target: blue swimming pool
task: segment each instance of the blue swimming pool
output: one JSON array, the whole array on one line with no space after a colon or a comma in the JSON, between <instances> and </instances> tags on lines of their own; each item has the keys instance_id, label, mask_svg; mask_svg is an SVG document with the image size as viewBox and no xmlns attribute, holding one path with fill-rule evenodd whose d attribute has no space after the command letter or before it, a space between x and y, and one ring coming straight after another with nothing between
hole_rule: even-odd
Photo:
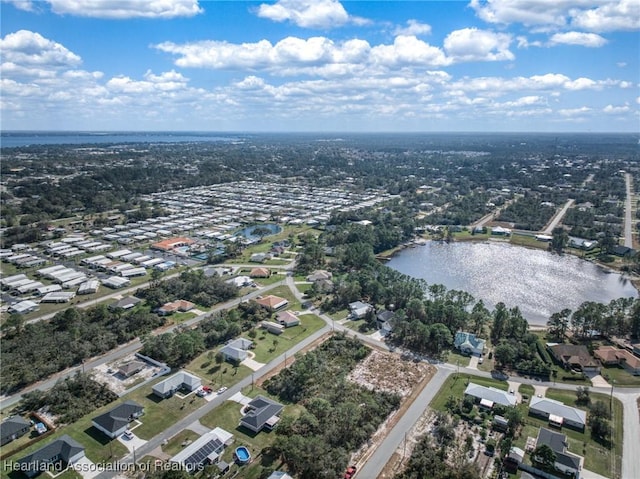
<instances>
[{"instance_id":1,"label":"blue swimming pool","mask_svg":"<svg viewBox=\"0 0 640 479\"><path fill-rule=\"evenodd\" d=\"M236 447L235 454L238 462L242 464L246 464L250 461L251 457L251 456L248 449L245 446L241 446L237 448Z\"/></svg>"}]
</instances>

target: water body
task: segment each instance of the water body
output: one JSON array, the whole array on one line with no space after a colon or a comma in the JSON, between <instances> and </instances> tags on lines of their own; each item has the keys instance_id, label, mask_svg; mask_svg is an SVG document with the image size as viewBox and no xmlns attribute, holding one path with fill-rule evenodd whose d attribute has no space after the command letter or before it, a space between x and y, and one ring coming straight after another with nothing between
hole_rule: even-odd
<instances>
[{"instance_id":1,"label":"water body","mask_svg":"<svg viewBox=\"0 0 640 479\"><path fill-rule=\"evenodd\" d=\"M264 228L269 230L271 232L265 236L269 236L280 233L282 229L279 225L271 223L267 223L265 224L255 225L244 228L236 233L236 237L240 235L252 241L256 241L260 239L260 236L252 234L256 228Z\"/></svg>"},{"instance_id":2,"label":"water body","mask_svg":"<svg viewBox=\"0 0 640 479\"><path fill-rule=\"evenodd\" d=\"M1 147L21 147L33 145L60 145L71 144L75 145L88 144L112 144L135 143L172 143L240 141L241 137L224 136L218 133L179 132L53 132L2 132L0 139Z\"/></svg>"},{"instance_id":3,"label":"water body","mask_svg":"<svg viewBox=\"0 0 640 479\"><path fill-rule=\"evenodd\" d=\"M638 297L638 292L631 283L621 275L571 255L558 256L544 251L514 246L505 243L489 242L442 243L431 241L424 245L403 250L386 263L390 267L410 276L423 279L430 284L442 284L450 289L467 291L477 299L482 299L487 307L493 308L498 302L502 302L508 307L518 306L530 324L545 325L551 314L566 308L574 310L584 301L608 302L619 297Z\"/></svg>"}]
</instances>

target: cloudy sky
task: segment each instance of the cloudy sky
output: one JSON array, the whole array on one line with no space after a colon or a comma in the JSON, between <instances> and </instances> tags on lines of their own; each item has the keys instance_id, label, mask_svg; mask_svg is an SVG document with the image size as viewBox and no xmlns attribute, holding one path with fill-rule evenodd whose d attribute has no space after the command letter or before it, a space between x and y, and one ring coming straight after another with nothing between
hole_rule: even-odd
<instances>
[{"instance_id":1,"label":"cloudy sky","mask_svg":"<svg viewBox=\"0 0 640 479\"><path fill-rule=\"evenodd\" d=\"M280 0L273 2L177 0L1 0L1 112L2 130L119 130L278 131L640 131L640 2L636 0L524 0L396 1Z\"/></svg>"}]
</instances>

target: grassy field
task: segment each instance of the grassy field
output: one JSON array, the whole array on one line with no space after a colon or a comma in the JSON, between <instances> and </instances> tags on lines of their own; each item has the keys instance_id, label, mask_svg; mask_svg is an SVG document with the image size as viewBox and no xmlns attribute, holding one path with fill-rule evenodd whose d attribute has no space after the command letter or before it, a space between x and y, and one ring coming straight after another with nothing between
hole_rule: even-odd
<instances>
[{"instance_id":1,"label":"grassy field","mask_svg":"<svg viewBox=\"0 0 640 479\"><path fill-rule=\"evenodd\" d=\"M266 363L288 350L295 345L323 327L326 323L320 318L311 314L299 315L300 321L300 325L285 329L283 333L277 336L269 333L264 334L260 333L254 340L255 346L254 352L256 361Z\"/></svg>"},{"instance_id":2,"label":"grassy field","mask_svg":"<svg viewBox=\"0 0 640 479\"><path fill-rule=\"evenodd\" d=\"M200 436L196 433L190 430L184 430L179 433L170 439L167 443L162 445L162 451L171 456L175 455L185 447L189 444L195 440Z\"/></svg>"},{"instance_id":3,"label":"grassy field","mask_svg":"<svg viewBox=\"0 0 640 479\"><path fill-rule=\"evenodd\" d=\"M601 375L611 383L611 380L615 381L614 387L640 387L640 376L634 376L627 372L624 368L616 366L607 366L602 368Z\"/></svg>"},{"instance_id":4,"label":"grassy field","mask_svg":"<svg viewBox=\"0 0 640 479\"><path fill-rule=\"evenodd\" d=\"M525 396L526 395L529 399L533 396L535 391L533 386L531 385L525 384L521 384L519 387L518 391L521 395Z\"/></svg>"},{"instance_id":5,"label":"grassy field","mask_svg":"<svg viewBox=\"0 0 640 479\"><path fill-rule=\"evenodd\" d=\"M456 365L457 363L461 367L468 367L470 362L470 357L468 356L462 355L454 351L450 351L445 362Z\"/></svg>"},{"instance_id":6,"label":"grassy field","mask_svg":"<svg viewBox=\"0 0 640 479\"><path fill-rule=\"evenodd\" d=\"M519 234L512 234L510 240L511 244L533 248L540 249L548 250L549 243L542 241L536 240L534 236L531 236Z\"/></svg>"}]
</instances>

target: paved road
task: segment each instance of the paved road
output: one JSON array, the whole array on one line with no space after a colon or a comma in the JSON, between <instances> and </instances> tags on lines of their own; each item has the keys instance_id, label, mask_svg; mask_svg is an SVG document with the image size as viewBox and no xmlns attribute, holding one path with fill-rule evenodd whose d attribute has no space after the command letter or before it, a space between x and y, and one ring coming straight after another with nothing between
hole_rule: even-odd
<instances>
[{"instance_id":1,"label":"paved road","mask_svg":"<svg viewBox=\"0 0 640 479\"><path fill-rule=\"evenodd\" d=\"M574 199L569 199L565 204L561 210L556 214L547 226L542 233L546 235L551 235L554 229L555 229L566 213L567 211L575 201Z\"/></svg>"},{"instance_id":2,"label":"paved road","mask_svg":"<svg viewBox=\"0 0 640 479\"><path fill-rule=\"evenodd\" d=\"M632 219L632 190L631 186L632 178L630 173L625 173L626 187L625 215L624 226L624 246L631 248L633 247L632 228L633 224Z\"/></svg>"},{"instance_id":3,"label":"paved road","mask_svg":"<svg viewBox=\"0 0 640 479\"><path fill-rule=\"evenodd\" d=\"M619 476L624 479L629 478L640 478L640 417L637 402L639 395L626 392L624 393L614 393L614 396L622 402L623 406L623 440L622 463L622 470Z\"/></svg>"},{"instance_id":4,"label":"paved road","mask_svg":"<svg viewBox=\"0 0 640 479\"><path fill-rule=\"evenodd\" d=\"M122 357L132 354L141 348L143 343L137 339L117 348L98 357L88 360L82 365L67 369L52 376L45 380L26 387L19 392L11 396L2 397L0 401L0 409L16 404L20 399L24 393L37 389L42 390L48 390L57 382L62 379L73 375L82 370L88 371L100 365L112 362ZM258 289L248 294L225 303L220 304L216 306L209 312L165 329L155 330L155 334L170 332L178 327L191 326L195 325L203 320L220 311L232 308L244 301L251 299L263 294L272 289L285 284L285 279Z\"/></svg>"},{"instance_id":5,"label":"paved road","mask_svg":"<svg viewBox=\"0 0 640 479\"><path fill-rule=\"evenodd\" d=\"M451 369L447 368L438 368L437 372L400 419L387 435L374 452L366 463L358 471L356 477L365 479L378 477L393 454L405 439L405 435L414 425L427 408L429 404L442 386L449 375L455 372Z\"/></svg>"}]
</instances>

